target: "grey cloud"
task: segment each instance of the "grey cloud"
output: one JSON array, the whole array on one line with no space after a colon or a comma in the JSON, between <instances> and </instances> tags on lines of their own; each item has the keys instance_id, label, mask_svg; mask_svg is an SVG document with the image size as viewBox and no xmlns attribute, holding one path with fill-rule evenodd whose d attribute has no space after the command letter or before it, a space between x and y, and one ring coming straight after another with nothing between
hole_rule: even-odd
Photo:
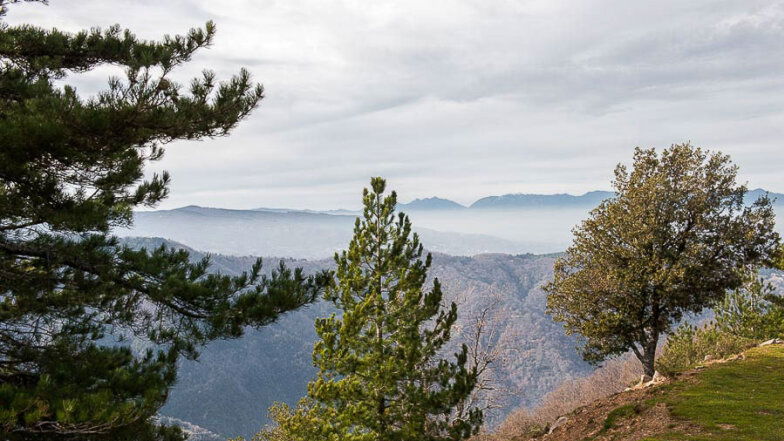
<instances>
[{"instance_id":1,"label":"grey cloud","mask_svg":"<svg viewBox=\"0 0 784 441\"><path fill-rule=\"evenodd\" d=\"M150 170L169 169L175 178L172 196L164 207L193 203L245 207L266 205L323 208L357 205L359 191L370 175L386 175L404 199L437 195L467 202L484 195L513 192L579 192L608 186L614 164L629 160L634 145L662 147L687 140L732 154L749 183L780 191L781 141L784 137L784 115L781 104L784 91L784 1L747 0L630 2L623 0L497 0L451 0L378 2L302 0L274 1L228 0L179 0L170 2L86 0L74 9L64 0L52 0L51 6L15 5L7 20L74 29L119 22L149 39L180 32L214 18L219 30L214 47L197 55L190 66L176 73L182 82L208 66L224 78L246 65L266 87L267 97L259 108L230 138L171 145L166 158ZM80 79L85 91L99 90L108 74L104 71Z\"/></svg>"}]
</instances>

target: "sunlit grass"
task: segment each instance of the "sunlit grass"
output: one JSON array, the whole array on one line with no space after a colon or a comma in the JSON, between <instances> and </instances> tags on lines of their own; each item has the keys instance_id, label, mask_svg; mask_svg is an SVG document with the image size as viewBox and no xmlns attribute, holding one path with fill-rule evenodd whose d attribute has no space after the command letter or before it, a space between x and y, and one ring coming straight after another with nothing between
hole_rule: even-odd
<instances>
[{"instance_id":1,"label":"sunlit grass","mask_svg":"<svg viewBox=\"0 0 784 441\"><path fill-rule=\"evenodd\" d=\"M700 428L698 436L674 432L647 438L643 441L784 441L784 346L769 346L750 350L747 354L747 359L713 366L700 373L695 383L683 383L673 387L663 400L669 405L674 418L693 424Z\"/></svg>"}]
</instances>

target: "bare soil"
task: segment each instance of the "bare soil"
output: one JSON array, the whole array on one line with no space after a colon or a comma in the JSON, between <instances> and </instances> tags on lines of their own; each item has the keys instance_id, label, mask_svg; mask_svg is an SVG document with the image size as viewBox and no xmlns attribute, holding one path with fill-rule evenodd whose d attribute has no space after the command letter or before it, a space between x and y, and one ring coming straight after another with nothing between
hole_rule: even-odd
<instances>
[{"instance_id":1,"label":"bare soil","mask_svg":"<svg viewBox=\"0 0 784 441\"><path fill-rule=\"evenodd\" d=\"M665 382L656 386L619 393L594 402L590 405L579 408L567 416L567 421L549 434L540 436L537 440L551 441L638 441L650 436L673 430L677 430L683 433L694 434L699 433L699 429L673 419L664 403L650 403L664 392L661 386L668 383ZM696 370L679 376L678 381L691 381Z\"/></svg>"}]
</instances>

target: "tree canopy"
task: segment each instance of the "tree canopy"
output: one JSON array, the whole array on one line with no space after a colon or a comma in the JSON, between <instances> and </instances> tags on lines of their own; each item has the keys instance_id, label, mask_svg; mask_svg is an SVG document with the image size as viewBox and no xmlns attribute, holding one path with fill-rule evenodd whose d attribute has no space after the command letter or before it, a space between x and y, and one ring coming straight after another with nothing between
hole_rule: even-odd
<instances>
[{"instance_id":1,"label":"tree canopy","mask_svg":"<svg viewBox=\"0 0 784 441\"><path fill-rule=\"evenodd\" d=\"M144 165L162 157L166 143L226 135L263 99L263 90L244 69L223 83L208 70L185 87L169 78L174 69L188 62L196 51L210 45L216 30L212 22L204 27L157 41L144 41L118 26L73 33L27 25L0 25L0 314L0 423L6 439L178 439L178 430L158 427L150 421L164 402L176 376L176 360L181 356L196 358L199 346L213 339L239 337L247 326L262 326L316 298L323 278L309 277L281 265L269 275L262 275L260 260L242 276L232 277L208 273L209 260L192 262L187 252L162 247L151 251L128 248L111 235L112 228L131 224L135 206L152 206L167 196L170 179L166 172L144 179ZM108 64L124 68L124 78L110 78L107 89L87 99L66 83L70 75ZM147 351L132 351L128 339L145 342ZM0 1L0 15L5 15L8 1Z\"/></svg>"},{"instance_id":2,"label":"tree canopy","mask_svg":"<svg viewBox=\"0 0 784 441\"><path fill-rule=\"evenodd\" d=\"M665 333L687 313L696 313L724 297L726 291L742 286L748 270L758 265L771 263L780 238L774 230L774 215L769 199L764 197L748 206L744 204L745 186L737 183L737 168L726 155L680 144L658 153L653 149L635 149L633 168L617 165L613 185L617 195L600 204L574 231L574 242L556 263L554 279L546 288L548 292L548 310L556 320L563 322L567 332L580 334L583 339L582 353L586 360L597 362L630 350L642 361L646 374L653 375L655 351L661 334Z\"/></svg>"}]
</instances>

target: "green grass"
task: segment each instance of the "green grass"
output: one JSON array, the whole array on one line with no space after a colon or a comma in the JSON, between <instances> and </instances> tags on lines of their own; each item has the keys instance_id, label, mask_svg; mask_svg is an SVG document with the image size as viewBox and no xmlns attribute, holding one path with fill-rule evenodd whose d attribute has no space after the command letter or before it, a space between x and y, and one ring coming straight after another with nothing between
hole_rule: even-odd
<instances>
[{"instance_id":1,"label":"green grass","mask_svg":"<svg viewBox=\"0 0 784 441\"><path fill-rule=\"evenodd\" d=\"M661 399L670 407L673 417L700 427L702 434L694 435L672 432L645 439L646 441L784 441L784 346L769 346L748 351L746 360L729 362L712 366L699 374L695 383L677 383Z\"/></svg>"}]
</instances>

